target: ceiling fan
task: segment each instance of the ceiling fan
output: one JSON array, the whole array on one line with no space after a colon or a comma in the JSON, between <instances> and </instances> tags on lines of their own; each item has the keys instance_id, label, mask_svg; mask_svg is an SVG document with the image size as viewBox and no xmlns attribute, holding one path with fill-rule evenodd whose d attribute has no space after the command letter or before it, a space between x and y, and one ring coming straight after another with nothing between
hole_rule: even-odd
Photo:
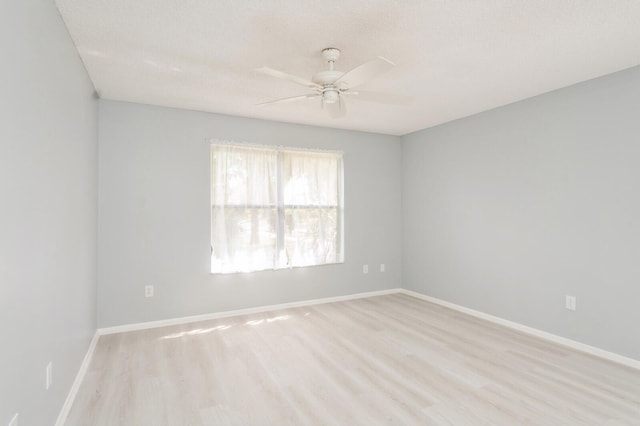
<instances>
[{"instance_id":1,"label":"ceiling fan","mask_svg":"<svg viewBox=\"0 0 640 426\"><path fill-rule=\"evenodd\" d=\"M313 75L310 80L267 67L258 68L257 71L270 76L294 82L314 90L313 93L279 99L257 104L264 105L292 102L307 99L320 98L322 108L327 110L332 118L344 117L346 113L346 105L345 101L347 97L358 100L399 105L411 104L412 98L404 95L356 90L352 90L365 83L371 79L389 70L395 66L392 62L380 56L357 67L347 72L343 72L335 69L335 63L340 56L340 50L336 48L324 48L322 52L322 59L328 63L328 69L322 70Z\"/></svg>"}]
</instances>

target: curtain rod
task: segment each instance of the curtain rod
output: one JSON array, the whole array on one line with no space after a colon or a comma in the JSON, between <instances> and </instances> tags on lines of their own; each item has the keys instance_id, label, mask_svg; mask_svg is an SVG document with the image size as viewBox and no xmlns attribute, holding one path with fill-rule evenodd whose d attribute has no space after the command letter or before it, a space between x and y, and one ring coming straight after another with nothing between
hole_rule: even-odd
<instances>
[{"instance_id":1,"label":"curtain rod","mask_svg":"<svg viewBox=\"0 0 640 426\"><path fill-rule=\"evenodd\" d=\"M340 150L330 150L318 148L313 148L291 147L286 146L282 145L277 145L259 144L241 141L234 141L212 138L205 141L211 145L225 145L236 146L260 149L266 149L273 150L274 148L280 150L296 151L301 152L336 154L342 155L345 153Z\"/></svg>"}]
</instances>

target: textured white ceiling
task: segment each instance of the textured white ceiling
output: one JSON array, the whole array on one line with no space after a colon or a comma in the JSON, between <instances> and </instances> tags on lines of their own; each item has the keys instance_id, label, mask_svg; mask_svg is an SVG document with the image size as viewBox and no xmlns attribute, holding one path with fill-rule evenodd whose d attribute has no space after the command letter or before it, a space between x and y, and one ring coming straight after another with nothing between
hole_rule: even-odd
<instances>
[{"instance_id":1,"label":"textured white ceiling","mask_svg":"<svg viewBox=\"0 0 640 426\"><path fill-rule=\"evenodd\" d=\"M401 135L609 73L640 64L640 0L437 0L126 0L57 0L56 2L98 92L104 98L282 121ZM265 65L308 78L323 66L319 51L326 47L338 47L343 51L337 68L344 71L380 55L398 64L394 69L360 88L414 95L415 101L411 106L388 106L349 99L348 116L331 120L315 100L258 107L256 103L309 92L304 87L257 73L255 69Z\"/></svg>"}]
</instances>

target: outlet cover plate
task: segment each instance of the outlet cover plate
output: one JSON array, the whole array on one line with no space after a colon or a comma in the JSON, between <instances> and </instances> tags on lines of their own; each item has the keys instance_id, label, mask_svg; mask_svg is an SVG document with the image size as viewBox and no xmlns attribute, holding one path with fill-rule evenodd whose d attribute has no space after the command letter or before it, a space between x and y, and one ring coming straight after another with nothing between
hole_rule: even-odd
<instances>
[{"instance_id":1,"label":"outlet cover plate","mask_svg":"<svg viewBox=\"0 0 640 426\"><path fill-rule=\"evenodd\" d=\"M565 305L566 309L574 311L576 310L576 297L574 296L567 295L566 297L566 301Z\"/></svg>"}]
</instances>

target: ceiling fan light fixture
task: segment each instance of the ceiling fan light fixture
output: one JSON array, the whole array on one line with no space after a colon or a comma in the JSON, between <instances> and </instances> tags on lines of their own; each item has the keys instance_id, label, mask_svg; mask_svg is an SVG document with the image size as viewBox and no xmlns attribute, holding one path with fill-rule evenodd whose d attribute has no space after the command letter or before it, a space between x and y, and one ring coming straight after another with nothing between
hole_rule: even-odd
<instances>
[{"instance_id":1,"label":"ceiling fan light fixture","mask_svg":"<svg viewBox=\"0 0 640 426\"><path fill-rule=\"evenodd\" d=\"M333 89L328 89L330 90L325 90L323 93L323 99L324 103L329 104L335 103L338 101L339 97L339 93L337 90Z\"/></svg>"}]
</instances>

